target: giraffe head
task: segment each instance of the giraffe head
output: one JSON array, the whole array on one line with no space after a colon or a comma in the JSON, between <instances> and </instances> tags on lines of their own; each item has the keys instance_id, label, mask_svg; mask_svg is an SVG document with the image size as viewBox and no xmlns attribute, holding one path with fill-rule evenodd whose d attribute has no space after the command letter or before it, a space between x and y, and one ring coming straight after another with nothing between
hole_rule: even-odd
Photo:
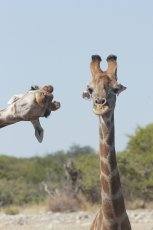
<instances>
[{"instance_id":1,"label":"giraffe head","mask_svg":"<svg viewBox=\"0 0 153 230\"><path fill-rule=\"evenodd\" d=\"M122 91L126 89L127 88L117 82L117 57L114 55L109 55L107 58L108 67L106 71L103 71L100 67L101 57L98 55L92 55L91 60L90 66L92 75L92 79L90 84L91 85L87 87L87 91L83 93L83 97L91 98L93 102L93 112L97 115L104 115L108 113L109 112L114 111L116 100L116 95L119 95Z\"/></svg>"}]
</instances>

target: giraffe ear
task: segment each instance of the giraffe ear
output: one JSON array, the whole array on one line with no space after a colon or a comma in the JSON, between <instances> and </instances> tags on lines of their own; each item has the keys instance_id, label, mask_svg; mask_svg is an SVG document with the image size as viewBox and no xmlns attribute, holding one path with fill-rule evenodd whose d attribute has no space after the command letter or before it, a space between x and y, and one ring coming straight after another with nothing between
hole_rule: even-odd
<instances>
[{"instance_id":1,"label":"giraffe ear","mask_svg":"<svg viewBox=\"0 0 153 230\"><path fill-rule=\"evenodd\" d=\"M112 89L115 94L119 95L122 91L126 90L127 87L126 87L121 84L117 84L113 86Z\"/></svg>"},{"instance_id":2,"label":"giraffe ear","mask_svg":"<svg viewBox=\"0 0 153 230\"><path fill-rule=\"evenodd\" d=\"M32 85L30 90L38 90L39 88L40 87L36 85Z\"/></svg>"}]
</instances>

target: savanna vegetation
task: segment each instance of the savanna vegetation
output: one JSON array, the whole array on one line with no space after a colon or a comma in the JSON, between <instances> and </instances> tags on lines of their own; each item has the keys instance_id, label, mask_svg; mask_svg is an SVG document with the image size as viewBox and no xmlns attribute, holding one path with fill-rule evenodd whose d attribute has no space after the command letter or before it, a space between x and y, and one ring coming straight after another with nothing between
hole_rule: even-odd
<instances>
[{"instance_id":1,"label":"savanna vegetation","mask_svg":"<svg viewBox=\"0 0 153 230\"><path fill-rule=\"evenodd\" d=\"M81 147L78 145L74 145L67 151L61 151L49 154L42 157L20 158L12 157L1 155L0 158L0 207L6 207L10 205L22 205L32 203L38 203L46 200L46 199L57 196L59 201L61 198L61 193L64 198L65 206L68 200L66 197L67 191L71 192L75 194L76 190L85 200L91 204L96 203L100 201L99 180L99 166L98 155L90 146ZM127 201L134 201L138 199L145 202L153 201L153 123L143 128L139 127L132 136L129 136L129 140L125 151L117 154L119 168L125 197ZM72 178L68 177L65 165L69 160L73 161L73 170L74 172ZM74 183L70 180L74 178ZM76 202L72 196L73 202Z\"/></svg>"}]
</instances>

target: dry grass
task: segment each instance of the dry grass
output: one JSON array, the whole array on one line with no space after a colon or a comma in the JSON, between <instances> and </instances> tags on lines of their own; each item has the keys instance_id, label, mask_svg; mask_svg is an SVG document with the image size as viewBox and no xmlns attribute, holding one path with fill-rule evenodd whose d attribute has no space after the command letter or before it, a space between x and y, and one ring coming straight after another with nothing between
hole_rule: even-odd
<instances>
[{"instance_id":1,"label":"dry grass","mask_svg":"<svg viewBox=\"0 0 153 230\"><path fill-rule=\"evenodd\" d=\"M66 187L61 190L57 192L59 193L54 194L54 196L49 198L48 201L48 211L59 212L65 212L69 211L72 212L80 210L87 210L89 205L85 198L82 194L74 193L74 192L71 188L67 187Z\"/></svg>"},{"instance_id":2,"label":"dry grass","mask_svg":"<svg viewBox=\"0 0 153 230\"><path fill-rule=\"evenodd\" d=\"M38 204L32 204L21 206L11 206L4 208L0 208L0 212L5 213L9 215L15 215L20 213L25 214L37 214L44 213L48 211L57 212L70 212L83 210L82 211L96 212L100 207L100 205L88 203L84 196L80 194L76 196L68 193L61 193L56 195L55 194L54 198L49 198L44 202L42 202ZM126 202L126 208L130 210L141 209L153 209L153 202L146 202L137 199L133 202Z\"/></svg>"},{"instance_id":3,"label":"dry grass","mask_svg":"<svg viewBox=\"0 0 153 230\"><path fill-rule=\"evenodd\" d=\"M39 214L43 212L44 214L47 210L46 205L47 207L47 201L45 202L43 202L39 204L31 204L20 206L14 206L14 205L3 208L0 209L1 214L2 213L4 213L8 214L13 215L13 213L15 213L14 216L17 212L18 215L18 213L27 214Z\"/></svg>"},{"instance_id":4,"label":"dry grass","mask_svg":"<svg viewBox=\"0 0 153 230\"><path fill-rule=\"evenodd\" d=\"M137 199L133 201L127 201L126 204L126 208L130 210L143 209L153 209L153 202L148 202L143 200Z\"/></svg>"},{"instance_id":5,"label":"dry grass","mask_svg":"<svg viewBox=\"0 0 153 230\"><path fill-rule=\"evenodd\" d=\"M4 213L8 215L16 215L20 213L20 209L19 208L14 206L9 206L11 207L8 207L4 209Z\"/></svg>"},{"instance_id":6,"label":"dry grass","mask_svg":"<svg viewBox=\"0 0 153 230\"><path fill-rule=\"evenodd\" d=\"M58 212L75 211L80 210L81 206L80 208L80 203L77 198L71 195L65 194L60 194L58 195L57 195L53 198L51 198L49 199L48 208L49 211Z\"/></svg>"},{"instance_id":7,"label":"dry grass","mask_svg":"<svg viewBox=\"0 0 153 230\"><path fill-rule=\"evenodd\" d=\"M47 205L46 202L47 201L43 202L42 202L38 204L32 204L24 205L22 208L22 213L27 214L38 214L43 212L44 213L47 211L46 206Z\"/></svg>"}]
</instances>

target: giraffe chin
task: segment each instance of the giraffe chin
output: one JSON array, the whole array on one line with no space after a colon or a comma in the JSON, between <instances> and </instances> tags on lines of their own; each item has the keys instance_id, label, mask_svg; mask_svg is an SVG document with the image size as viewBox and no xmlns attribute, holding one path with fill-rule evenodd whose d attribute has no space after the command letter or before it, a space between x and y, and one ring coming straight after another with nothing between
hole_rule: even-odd
<instances>
[{"instance_id":1,"label":"giraffe chin","mask_svg":"<svg viewBox=\"0 0 153 230\"><path fill-rule=\"evenodd\" d=\"M110 111L109 107L107 106L106 106L99 104L94 104L93 109L94 114L97 115L103 115Z\"/></svg>"}]
</instances>

